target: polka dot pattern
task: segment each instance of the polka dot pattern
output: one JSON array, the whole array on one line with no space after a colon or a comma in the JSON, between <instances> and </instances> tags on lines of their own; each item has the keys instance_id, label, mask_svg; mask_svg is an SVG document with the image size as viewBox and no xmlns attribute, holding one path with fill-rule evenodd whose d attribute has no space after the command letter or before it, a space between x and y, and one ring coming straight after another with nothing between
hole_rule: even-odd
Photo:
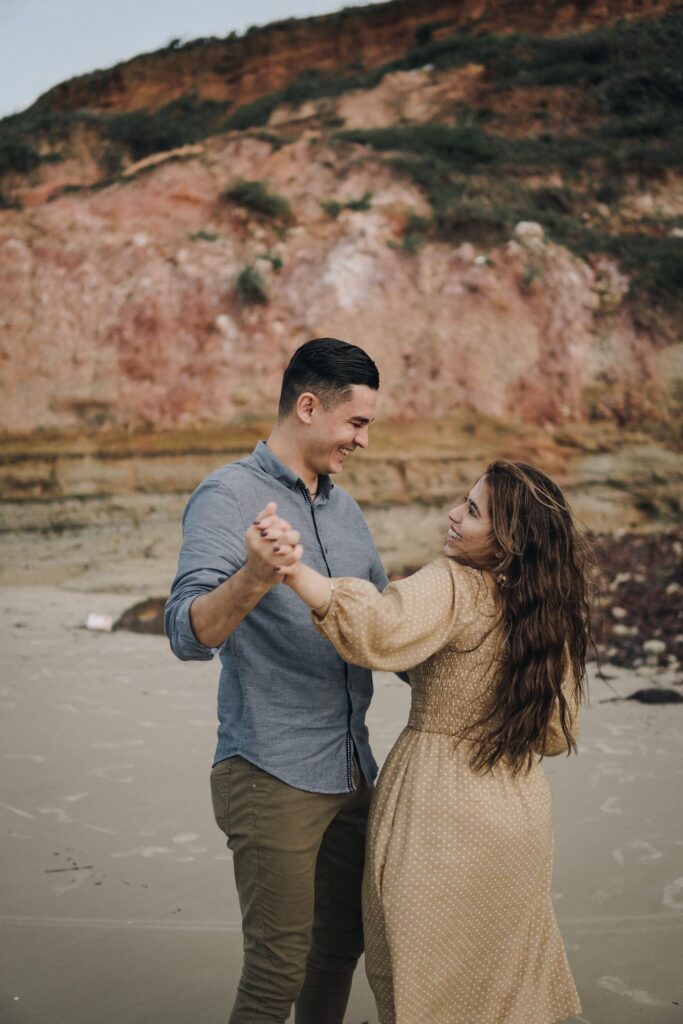
<instances>
[{"instance_id":1,"label":"polka dot pattern","mask_svg":"<svg viewBox=\"0 0 683 1024\"><path fill-rule=\"evenodd\" d=\"M408 579L391 585L381 596L366 580L336 580L329 612L317 625L348 661L380 669L411 669L412 702L409 720L380 773L370 818L363 899L368 976L377 1002L380 1024L551 1024L581 1012L550 898L553 851L552 804L546 776L538 761L529 773L516 776L504 764L488 775L474 775L469 766L470 746L454 736L480 716L494 674L501 638L493 602L479 573L441 557Z\"/></svg>"}]
</instances>

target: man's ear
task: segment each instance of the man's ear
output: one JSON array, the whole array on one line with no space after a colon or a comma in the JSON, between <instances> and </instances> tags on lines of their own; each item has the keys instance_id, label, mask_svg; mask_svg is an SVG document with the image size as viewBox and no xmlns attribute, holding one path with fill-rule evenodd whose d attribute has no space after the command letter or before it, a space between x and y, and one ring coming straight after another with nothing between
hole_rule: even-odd
<instances>
[{"instance_id":1,"label":"man's ear","mask_svg":"<svg viewBox=\"0 0 683 1024\"><path fill-rule=\"evenodd\" d=\"M298 397L295 408L296 415L302 423L310 423L316 411L321 405L320 401L314 393L310 392L304 392Z\"/></svg>"}]
</instances>

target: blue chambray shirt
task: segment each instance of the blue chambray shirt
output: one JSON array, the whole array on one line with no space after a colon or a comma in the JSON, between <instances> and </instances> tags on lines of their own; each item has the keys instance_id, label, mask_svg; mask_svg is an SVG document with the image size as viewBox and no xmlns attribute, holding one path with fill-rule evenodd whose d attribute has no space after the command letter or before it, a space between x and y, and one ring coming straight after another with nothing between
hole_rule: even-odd
<instances>
[{"instance_id":1,"label":"blue chambray shirt","mask_svg":"<svg viewBox=\"0 0 683 1024\"><path fill-rule=\"evenodd\" d=\"M221 666L218 696L218 739L214 763L237 754L296 788L320 793L337 793L353 790L352 759L355 748L365 779L373 782L378 770L369 745L365 716L372 696L372 672L344 662L331 644L314 629L308 607L285 585L279 584L248 614L218 650ZM173 653L182 660L209 660L215 652L199 643L191 630L189 607L198 595L213 590L242 566L246 559L245 531L269 501L276 500L279 514L300 531L305 562L326 576L355 576L372 581L381 591L388 581L362 513L353 499L326 476L320 476L318 498L311 504L304 483L261 441L250 456L215 471L198 486L185 509L178 569L166 607L165 625Z\"/></svg>"}]
</instances>

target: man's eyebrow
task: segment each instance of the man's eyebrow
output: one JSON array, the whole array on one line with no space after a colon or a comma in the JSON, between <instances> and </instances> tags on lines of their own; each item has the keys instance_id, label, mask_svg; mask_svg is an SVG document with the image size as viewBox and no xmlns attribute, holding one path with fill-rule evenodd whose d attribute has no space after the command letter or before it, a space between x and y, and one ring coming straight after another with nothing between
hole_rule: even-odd
<instances>
[{"instance_id":1,"label":"man's eyebrow","mask_svg":"<svg viewBox=\"0 0 683 1024\"><path fill-rule=\"evenodd\" d=\"M375 421L373 417L372 419L360 416L351 416L349 421L360 423L364 425L366 424L370 424Z\"/></svg>"}]
</instances>

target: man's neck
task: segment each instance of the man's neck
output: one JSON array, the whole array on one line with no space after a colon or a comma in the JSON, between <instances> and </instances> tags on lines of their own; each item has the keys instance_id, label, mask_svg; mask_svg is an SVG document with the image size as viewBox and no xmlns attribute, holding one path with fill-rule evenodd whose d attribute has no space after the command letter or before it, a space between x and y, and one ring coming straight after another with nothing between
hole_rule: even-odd
<instances>
[{"instance_id":1,"label":"man's neck","mask_svg":"<svg viewBox=\"0 0 683 1024\"><path fill-rule=\"evenodd\" d=\"M311 495L316 495L318 488L319 477L317 473L312 472L306 465L299 447L296 441L286 429L276 426L272 431L266 443L268 447L278 459L295 472L303 482Z\"/></svg>"}]
</instances>

